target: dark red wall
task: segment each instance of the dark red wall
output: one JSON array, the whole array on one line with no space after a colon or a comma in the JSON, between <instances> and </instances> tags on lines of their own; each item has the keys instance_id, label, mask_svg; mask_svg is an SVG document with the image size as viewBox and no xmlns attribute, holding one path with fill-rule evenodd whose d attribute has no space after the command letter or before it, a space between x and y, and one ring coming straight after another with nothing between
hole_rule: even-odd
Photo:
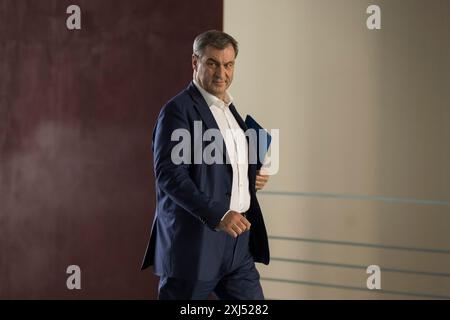
<instances>
[{"instance_id":1,"label":"dark red wall","mask_svg":"<svg viewBox=\"0 0 450 320\"><path fill-rule=\"evenodd\" d=\"M0 299L59 298L155 298L157 279L150 270L142 272L139 268L146 246L154 209L154 181L152 168L151 133L157 115L164 102L187 85L192 76L190 63L193 39L201 30L222 28L222 1L202 0L177 1L173 0L27 0L0 0ZM82 30L73 31L66 29L66 8L72 4L80 5L82 12ZM66 267L72 264L79 265L82 271L81 290L66 289Z\"/></svg>"}]
</instances>

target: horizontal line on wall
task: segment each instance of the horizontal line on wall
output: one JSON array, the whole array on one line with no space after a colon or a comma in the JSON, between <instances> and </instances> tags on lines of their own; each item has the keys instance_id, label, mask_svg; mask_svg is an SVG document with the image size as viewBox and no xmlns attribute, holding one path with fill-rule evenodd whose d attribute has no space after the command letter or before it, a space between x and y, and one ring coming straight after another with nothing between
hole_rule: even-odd
<instances>
[{"instance_id":1,"label":"horizontal line on wall","mask_svg":"<svg viewBox=\"0 0 450 320\"><path fill-rule=\"evenodd\" d=\"M279 257L271 257L271 261L277 261L293 263L309 264L316 265L333 267L342 268L346 268L359 269L366 270L369 265L365 266L363 265L359 265L345 264L325 262L312 260L294 259L283 258ZM407 274L411 274L423 276L444 277L450 277L450 273L443 273L422 271L410 270L399 269L393 268L387 268L380 266L381 272L391 272Z\"/></svg>"},{"instance_id":2,"label":"horizontal line on wall","mask_svg":"<svg viewBox=\"0 0 450 320\"><path fill-rule=\"evenodd\" d=\"M326 240L320 239L304 238L300 238L281 236L270 235L268 239L289 241L308 242L315 243L336 245L355 246L371 248L393 250L412 251L430 253L446 254L450 254L450 250L430 248L405 247L399 246L385 245L369 243L348 242L342 241Z\"/></svg>"},{"instance_id":3,"label":"horizontal line on wall","mask_svg":"<svg viewBox=\"0 0 450 320\"><path fill-rule=\"evenodd\" d=\"M310 197L327 198L342 199L349 200L378 201L392 203L416 204L427 205L433 205L450 206L450 201L446 200L433 200L419 199L403 197L395 197L379 196L348 194L329 193L315 192L300 192L278 191L259 191L258 194L264 195L287 196Z\"/></svg>"},{"instance_id":4,"label":"horizontal line on wall","mask_svg":"<svg viewBox=\"0 0 450 320\"><path fill-rule=\"evenodd\" d=\"M284 279L275 278L261 277L260 279L263 281L268 281L286 283L301 285L314 286L331 288L336 289L350 290L357 291L363 291L371 293L380 294L389 294L409 296L420 297L424 298L425 297L435 299L450 299L450 296L437 295L433 294L413 292L407 292L390 290L378 289L370 290L366 288L356 287L351 286L339 285L324 283L304 281Z\"/></svg>"}]
</instances>

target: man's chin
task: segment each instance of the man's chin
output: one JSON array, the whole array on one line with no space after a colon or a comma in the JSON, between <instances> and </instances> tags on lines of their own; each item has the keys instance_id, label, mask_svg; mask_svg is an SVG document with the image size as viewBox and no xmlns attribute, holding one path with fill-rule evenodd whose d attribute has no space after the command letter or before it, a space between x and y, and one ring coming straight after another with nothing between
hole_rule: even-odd
<instances>
[{"instance_id":1,"label":"man's chin","mask_svg":"<svg viewBox=\"0 0 450 320\"><path fill-rule=\"evenodd\" d=\"M220 94L218 95L225 94L227 88L224 84L223 86L213 86L212 89L215 94Z\"/></svg>"}]
</instances>

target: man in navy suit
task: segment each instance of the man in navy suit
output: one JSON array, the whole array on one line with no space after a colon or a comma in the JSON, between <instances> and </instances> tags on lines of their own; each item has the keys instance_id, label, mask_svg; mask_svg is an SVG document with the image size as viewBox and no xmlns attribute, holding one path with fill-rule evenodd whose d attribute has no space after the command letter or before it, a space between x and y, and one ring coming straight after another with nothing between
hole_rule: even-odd
<instances>
[{"instance_id":1,"label":"man in navy suit","mask_svg":"<svg viewBox=\"0 0 450 320\"><path fill-rule=\"evenodd\" d=\"M247 127L233 105L233 101L227 90L231 85L238 48L237 40L223 32L211 30L198 35L194 41L192 60L193 80L186 89L170 100L161 110L153 134L153 146L157 206L148 248L142 265L142 270L153 265L155 273L160 276L158 299L207 299L212 292L220 299L264 299L258 271L255 267L255 262L269 263L269 249L267 235L261 210L255 192L264 187L268 179L268 175L262 175L249 160L249 140L245 134ZM213 153L214 159L222 159L212 163L202 158L200 162L196 156L208 147L217 147ZM180 141L178 133L190 133L188 141L193 148L179 152ZM218 132L221 139L204 139L208 129Z\"/></svg>"}]
</instances>

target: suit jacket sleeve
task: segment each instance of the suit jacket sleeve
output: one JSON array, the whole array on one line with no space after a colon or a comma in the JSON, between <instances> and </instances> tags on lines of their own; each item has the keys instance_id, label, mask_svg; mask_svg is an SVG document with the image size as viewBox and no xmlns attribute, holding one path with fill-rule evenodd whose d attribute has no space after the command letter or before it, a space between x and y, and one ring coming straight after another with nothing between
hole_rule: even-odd
<instances>
[{"instance_id":1,"label":"suit jacket sleeve","mask_svg":"<svg viewBox=\"0 0 450 320\"><path fill-rule=\"evenodd\" d=\"M221 201L214 200L199 190L197 186L191 178L189 174L189 164L174 164L171 158L172 148L180 142L178 141L171 141L172 132L176 129L186 129L193 135L190 131L190 126L187 115L183 113L173 100L163 108L158 118L153 134L153 143L154 165L156 181L158 185L174 202L214 230L219 223L224 214L229 210L229 203L224 199ZM192 151L194 146L191 146Z\"/></svg>"}]
</instances>

